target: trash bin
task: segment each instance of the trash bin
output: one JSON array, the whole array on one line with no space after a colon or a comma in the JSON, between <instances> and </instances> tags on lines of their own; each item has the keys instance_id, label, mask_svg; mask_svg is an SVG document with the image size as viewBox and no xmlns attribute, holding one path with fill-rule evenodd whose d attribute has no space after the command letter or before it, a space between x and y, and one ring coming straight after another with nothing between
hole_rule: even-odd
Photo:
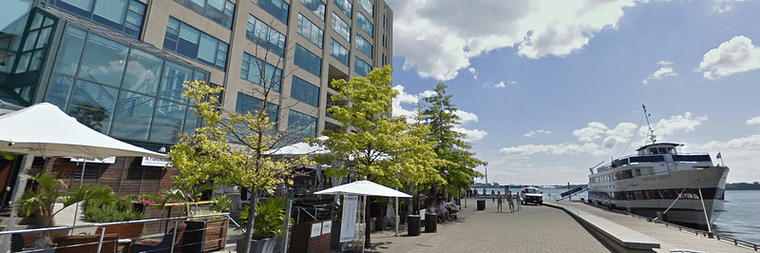
<instances>
[{"instance_id":1,"label":"trash bin","mask_svg":"<svg viewBox=\"0 0 760 253\"><path fill-rule=\"evenodd\" d=\"M485 203L486 205L485 199L478 199L477 202L477 209L478 211L485 210Z\"/></svg>"},{"instance_id":2,"label":"trash bin","mask_svg":"<svg viewBox=\"0 0 760 253\"><path fill-rule=\"evenodd\" d=\"M435 233L437 230L437 214L433 213L426 213L425 216L426 220L425 221L425 232L428 233Z\"/></svg>"},{"instance_id":3,"label":"trash bin","mask_svg":"<svg viewBox=\"0 0 760 253\"><path fill-rule=\"evenodd\" d=\"M411 236L419 236L421 231L421 219L420 215L409 215L407 216L408 228L408 235Z\"/></svg>"}]
</instances>

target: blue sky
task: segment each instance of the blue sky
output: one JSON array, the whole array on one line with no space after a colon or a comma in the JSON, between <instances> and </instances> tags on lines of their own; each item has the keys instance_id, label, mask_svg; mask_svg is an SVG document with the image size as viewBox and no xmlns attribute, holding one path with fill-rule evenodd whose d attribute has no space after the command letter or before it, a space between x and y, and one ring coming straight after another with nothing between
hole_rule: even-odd
<instances>
[{"instance_id":1,"label":"blue sky","mask_svg":"<svg viewBox=\"0 0 760 253\"><path fill-rule=\"evenodd\" d=\"M464 123L457 129L467 134L478 158L488 162L489 181L504 184L549 184L586 183L589 167L612 158L633 154L636 148L644 143L646 126L641 105L646 104L658 141L684 143L681 152L688 153L708 152L714 159L719 151L730 171L728 182L760 182L760 41L760 1L584 1L535 1L471 0L465 4L460 0L386 0L394 12L394 86L401 93L394 103L394 115L411 115L414 105L440 82L446 83Z\"/></svg>"}]
</instances>

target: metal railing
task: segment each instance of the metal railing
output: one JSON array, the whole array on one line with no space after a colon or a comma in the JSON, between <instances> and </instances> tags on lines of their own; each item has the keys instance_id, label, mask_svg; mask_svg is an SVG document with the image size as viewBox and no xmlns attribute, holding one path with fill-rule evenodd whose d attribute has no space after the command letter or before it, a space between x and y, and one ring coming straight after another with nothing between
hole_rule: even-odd
<instances>
[{"instance_id":1,"label":"metal railing","mask_svg":"<svg viewBox=\"0 0 760 253\"><path fill-rule=\"evenodd\" d=\"M27 229L23 229L7 231L0 231L0 237L8 236L12 236L15 234L38 233L49 233L59 231L64 231L85 228L102 227L112 225L159 222L166 222L168 227L169 221L175 221L174 224L171 235L172 239L170 250L170 252L174 252L177 238L176 234L179 223L183 220L187 220L193 218L200 218L218 216L223 216L240 229L240 225L235 220L230 217L230 212L220 213L165 218L154 218L138 220L112 222L88 224L72 226L62 226ZM93 234L95 235L99 235L99 239L97 242L97 252L101 252L104 243L105 233L106 229L102 229L99 234ZM96 242L87 242L83 243L75 244L62 247L51 247L51 249L81 247L94 245ZM25 249L17 252L44 252L44 249ZM160 234L154 234L150 235L144 236L141 238L153 238L163 236ZM125 243L130 244L134 242L130 241L124 241L120 240L118 244ZM170 231L167 229L166 234L162 235L165 236ZM24 244L22 238L20 244ZM191 231L183 231L186 233Z\"/></svg>"}]
</instances>

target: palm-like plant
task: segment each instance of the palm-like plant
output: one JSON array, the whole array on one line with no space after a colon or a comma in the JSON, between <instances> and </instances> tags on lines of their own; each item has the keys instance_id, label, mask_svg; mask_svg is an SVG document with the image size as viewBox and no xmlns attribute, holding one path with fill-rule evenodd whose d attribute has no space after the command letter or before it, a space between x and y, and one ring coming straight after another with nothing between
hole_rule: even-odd
<instances>
[{"instance_id":1,"label":"palm-like plant","mask_svg":"<svg viewBox=\"0 0 760 253\"><path fill-rule=\"evenodd\" d=\"M62 179L57 179L57 173L53 172L49 173L40 172L31 176L30 180L36 181L39 186L37 189L26 191L16 205L19 215L27 217L36 213L39 217L38 225L41 227L47 227L55 225L53 217L64 209L78 202L88 199L100 199L104 200L110 198L114 193L110 187L102 185L90 185L86 184L75 187L68 187ZM57 202L63 203L63 207L58 210L54 210L54 204Z\"/></svg>"},{"instance_id":2,"label":"palm-like plant","mask_svg":"<svg viewBox=\"0 0 760 253\"><path fill-rule=\"evenodd\" d=\"M181 211L182 214L189 214L190 207L190 203L195 201L195 199L200 197L203 191L210 190L215 190L213 184L209 183L204 184L200 185L190 185L182 181L177 175L172 178L175 185L175 187L171 189L165 190L161 192L163 199L158 207L163 208L166 204L166 203L172 200L177 200L183 202L184 210Z\"/></svg>"}]
</instances>

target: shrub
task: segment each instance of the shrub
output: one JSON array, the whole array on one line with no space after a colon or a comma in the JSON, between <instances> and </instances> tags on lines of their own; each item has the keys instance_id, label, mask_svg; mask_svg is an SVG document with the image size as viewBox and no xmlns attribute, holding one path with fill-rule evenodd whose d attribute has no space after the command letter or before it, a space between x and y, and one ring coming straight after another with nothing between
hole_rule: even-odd
<instances>
[{"instance_id":1,"label":"shrub","mask_svg":"<svg viewBox=\"0 0 760 253\"><path fill-rule=\"evenodd\" d=\"M116 196L108 200L92 199L85 200L84 209L85 220L89 222L102 222L125 221L143 219L149 218L149 216L138 212L134 212L132 206L132 202L127 199L120 196Z\"/></svg>"}]
</instances>

